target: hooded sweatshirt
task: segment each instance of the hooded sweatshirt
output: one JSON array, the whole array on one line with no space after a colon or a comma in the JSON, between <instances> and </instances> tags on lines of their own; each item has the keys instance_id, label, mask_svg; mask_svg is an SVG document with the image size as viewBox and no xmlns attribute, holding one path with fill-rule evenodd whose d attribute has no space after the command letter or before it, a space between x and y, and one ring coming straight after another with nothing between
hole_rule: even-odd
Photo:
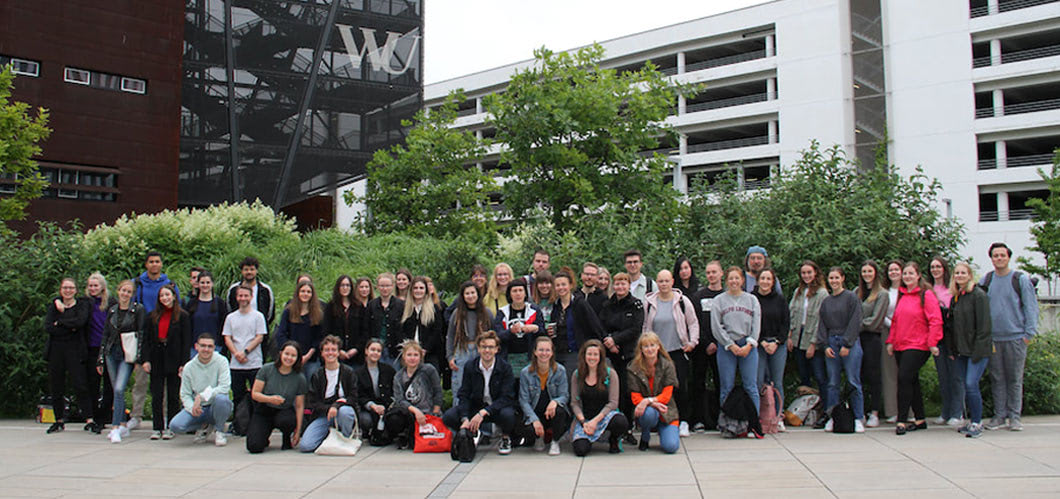
<instances>
[{"instance_id":1,"label":"hooded sweatshirt","mask_svg":"<svg viewBox=\"0 0 1060 499\"><path fill-rule=\"evenodd\" d=\"M161 273L157 279L151 279L145 270L136 280L136 289L132 300L143 305L146 313L152 312L156 306L158 293L161 288L168 284L173 284L176 292L175 300L180 301L179 288L176 283L172 283L165 273Z\"/></svg>"},{"instance_id":2,"label":"hooded sweatshirt","mask_svg":"<svg viewBox=\"0 0 1060 499\"><path fill-rule=\"evenodd\" d=\"M923 306L920 300L921 287L916 287L909 289L902 287L899 291L899 295L895 309L887 343L893 345L894 350L900 351L912 349L926 351L938 344L943 338L943 324L940 306L937 298L931 290L923 290Z\"/></svg>"}]
</instances>

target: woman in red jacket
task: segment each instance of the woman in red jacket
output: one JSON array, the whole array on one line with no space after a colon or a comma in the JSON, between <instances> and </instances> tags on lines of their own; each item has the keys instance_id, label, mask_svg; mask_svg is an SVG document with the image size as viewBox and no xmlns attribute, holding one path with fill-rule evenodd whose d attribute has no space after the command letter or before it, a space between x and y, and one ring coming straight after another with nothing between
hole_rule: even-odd
<instances>
[{"instance_id":1,"label":"woman in red jacket","mask_svg":"<svg viewBox=\"0 0 1060 499\"><path fill-rule=\"evenodd\" d=\"M896 427L896 435L903 435L908 431L926 428L923 400L919 379L919 371L930 355L939 356L938 343L942 340L943 334L941 309L937 297L923 279L918 264L908 261L902 268L902 281L887 343L887 354L895 356L898 366L898 409L899 421ZM915 418L915 424L903 420L911 405Z\"/></svg>"}]
</instances>

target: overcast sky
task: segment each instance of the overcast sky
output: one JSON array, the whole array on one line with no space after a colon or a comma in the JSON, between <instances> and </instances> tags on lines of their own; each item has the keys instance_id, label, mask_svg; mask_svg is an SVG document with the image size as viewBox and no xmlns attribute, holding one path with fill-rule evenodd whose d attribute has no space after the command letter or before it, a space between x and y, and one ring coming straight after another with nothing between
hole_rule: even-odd
<instances>
[{"instance_id":1,"label":"overcast sky","mask_svg":"<svg viewBox=\"0 0 1060 499\"><path fill-rule=\"evenodd\" d=\"M559 51L589 44L761 3L766 0L658 0L652 1L612 0L425 0L424 54L426 83L432 83L532 58L533 50L542 46Z\"/></svg>"}]
</instances>

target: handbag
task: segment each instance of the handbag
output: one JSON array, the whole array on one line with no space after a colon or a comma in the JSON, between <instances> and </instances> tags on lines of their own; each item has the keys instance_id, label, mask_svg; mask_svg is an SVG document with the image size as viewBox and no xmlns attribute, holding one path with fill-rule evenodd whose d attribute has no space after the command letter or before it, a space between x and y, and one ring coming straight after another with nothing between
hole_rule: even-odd
<instances>
[{"instance_id":1,"label":"handbag","mask_svg":"<svg viewBox=\"0 0 1060 499\"><path fill-rule=\"evenodd\" d=\"M334 425L329 428L329 434L321 444L315 449L315 454L319 455L342 456L355 456L362 444L361 440L355 437L358 433L356 422L350 437L345 437L339 429L336 421Z\"/></svg>"},{"instance_id":2,"label":"handbag","mask_svg":"<svg viewBox=\"0 0 1060 499\"><path fill-rule=\"evenodd\" d=\"M441 418L431 414L425 415L425 423L422 425L413 424L414 453L433 453L450 452L453 438L453 434L451 430L445 426Z\"/></svg>"},{"instance_id":3,"label":"handbag","mask_svg":"<svg viewBox=\"0 0 1060 499\"><path fill-rule=\"evenodd\" d=\"M124 354L124 359L126 363L136 363L138 351L138 332L125 332L120 335L121 344Z\"/></svg>"}]
</instances>

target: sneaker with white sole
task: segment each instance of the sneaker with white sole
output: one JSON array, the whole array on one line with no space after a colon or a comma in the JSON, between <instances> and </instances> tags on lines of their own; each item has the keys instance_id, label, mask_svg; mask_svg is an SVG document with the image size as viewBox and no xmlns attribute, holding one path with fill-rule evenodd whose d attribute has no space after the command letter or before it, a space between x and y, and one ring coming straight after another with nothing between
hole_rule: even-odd
<instances>
[{"instance_id":1,"label":"sneaker with white sole","mask_svg":"<svg viewBox=\"0 0 1060 499\"><path fill-rule=\"evenodd\" d=\"M130 431L135 429L142 424L142 419L138 417L133 417L127 422L126 426Z\"/></svg>"},{"instance_id":2,"label":"sneaker with white sole","mask_svg":"<svg viewBox=\"0 0 1060 499\"><path fill-rule=\"evenodd\" d=\"M885 421L886 423L891 424L896 424L898 419L897 416L889 416Z\"/></svg>"},{"instance_id":3,"label":"sneaker with white sole","mask_svg":"<svg viewBox=\"0 0 1060 499\"><path fill-rule=\"evenodd\" d=\"M862 421L861 419L855 419L855 427L854 429L855 433L864 433L865 431L865 426Z\"/></svg>"},{"instance_id":4,"label":"sneaker with white sole","mask_svg":"<svg viewBox=\"0 0 1060 499\"><path fill-rule=\"evenodd\" d=\"M963 425L963 421L961 418L957 418L953 417L955 418L950 418L946 421L946 425L957 428L962 426Z\"/></svg>"},{"instance_id":5,"label":"sneaker with white sole","mask_svg":"<svg viewBox=\"0 0 1060 499\"><path fill-rule=\"evenodd\" d=\"M214 431L214 442L217 447L222 447L227 445L227 438L223 431Z\"/></svg>"},{"instance_id":6,"label":"sneaker with white sole","mask_svg":"<svg viewBox=\"0 0 1060 499\"><path fill-rule=\"evenodd\" d=\"M941 425L946 423L946 418L940 415L932 420L935 425Z\"/></svg>"},{"instance_id":7,"label":"sneaker with white sole","mask_svg":"<svg viewBox=\"0 0 1060 499\"><path fill-rule=\"evenodd\" d=\"M196 432L194 438L194 443L205 443L210 429L210 424L203 424Z\"/></svg>"},{"instance_id":8,"label":"sneaker with white sole","mask_svg":"<svg viewBox=\"0 0 1060 499\"><path fill-rule=\"evenodd\" d=\"M174 432L170 429L166 428L168 429L163 430L162 433L162 439L165 440L170 440L174 438L175 436Z\"/></svg>"},{"instance_id":9,"label":"sneaker with white sole","mask_svg":"<svg viewBox=\"0 0 1060 499\"><path fill-rule=\"evenodd\" d=\"M549 448L548 455L552 456L556 456L560 455L560 446L558 441L553 440L550 444Z\"/></svg>"},{"instance_id":10,"label":"sneaker with white sole","mask_svg":"<svg viewBox=\"0 0 1060 499\"><path fill-rule=\"evenodd\" d=\"M150 436L151 441L152 440L158 440L162 439L163 433L160 431L154 431Z\"/></svg>"},{"instance_id":11,"label":"sneaker with white sole","mask_svg":"<svg viewBox=\"0 0 1060 499\"><path fill-rule=\"evenodd\" d=\"M535 441L534 446L534 450L538 452L541 452L545 450L546 445L543 438L537 438Z\"/></svg>"},{"instance_id":12,"label":"sneaker with white sole","mask_svg":"<svg viewBox=\"0 0 1060 499\"><path fill-rule=\"evenodd\" d=\"M879 426L880 422L877 413L870 413L867 419L865 426L869 428L874 428Z\"/></svg>"},{"instance_id":13,"label":"sneaker with white sole","mask_svg":"<svg viewBox=\"0 0 1060 499\"><path fill-rule=\"evenodd\" d=\"M1009 425L1007 423L1004 419L998 418L992 418L990 421L983 425L984 429L993 431L998 429L1005 428Z\"/></svg>"},{"instance_id":14,"label":"sneaker with white sole","mask_svg":"<svg viewBox=\"0 0 1060 499\"><path fill-rule=\"evenodd\" d=\"M111 443L116 444L121 442L122 438L120 430L118 428L114 428L109 432L108 437Z\"/></svg>"},{"instance_id":15,"label":"sneaker with white sole","mask_svg":"<svg viewBox=\"0 0 1060 499\"><path fill-rule=\"evenodd\" d=\"M498 453L501 455L506 455L511 454L512 450L512 443L510 437L506 436L502 436L498 449Z\"/></svg>"},{"instance_id":16,"label":"sneaker with white sole","mask_svg":"<svg viewBox=\"0 0 1060 499\"><path fill-rule=\"evenodd\" d=\"M1019 418L1011 418L1009 422L1009 431L1023 431L1023 426Z\"/></svg>"},{"instance_id":17,"label":"sneaker with white sole","mask_svg":"<svg viewBox=\"0 0 1060 499\"><path fill-rule=\"evenodd\" d=\"M130 435L130 431L128 427L126 426L120 426L119 428L120 436L123 438L127 437Z\"/></svg>"},{"instance_id":18,"label":"sneaker with white sole","mask_svg":"<svg viewBox=\"0 0 1060 499\"><path fill-rule=\"evenodd\" d=\"M690 436L689 426L687 422L681 421L679 425L679 434L682 438Z\"/></svg>"},{"instance_id":19,"label":"sneaker with white sole","mask_svg":"<svg viewBox=\"0 0 1060 499\"><path fill-rule=\"evenodd\" d=\"M697 433L705 433L706 431L706 427L704 423L700 422L696 423L691 430Z\"/></svg>"},{"instance_id":20,"label":"sneaker with white sole","mask_svg":"<svg viewBox=\"0 0 1060 499\"><path fill-rule=\"evenodd\" d=\"M824 427L824 431L828 432L832 432L833 430L833 420L829 419L826 423Z\"/></svg>"},{"instance_id":21,"label":"sneaker with white sole","mask_svg":"<svg viewBox=\"0 0 1060 499\"><path fill-rule=\"evenodd\" d=\"M972 423L967 426L967 429L964 433L967 438L978 438L982 435L983 428L982 424L978 423Z\"/></svg>"},{"instance_id":22,"label":"sneaker with white sole","mask_svg":"<svg viewBox=\"0 0 1060 499\"><path fill-rule=\"evenodd\" d=\"M783 421L778 421L778 431L782 433L787 431L784 423Z\"/></svg>"}]
</instances>

